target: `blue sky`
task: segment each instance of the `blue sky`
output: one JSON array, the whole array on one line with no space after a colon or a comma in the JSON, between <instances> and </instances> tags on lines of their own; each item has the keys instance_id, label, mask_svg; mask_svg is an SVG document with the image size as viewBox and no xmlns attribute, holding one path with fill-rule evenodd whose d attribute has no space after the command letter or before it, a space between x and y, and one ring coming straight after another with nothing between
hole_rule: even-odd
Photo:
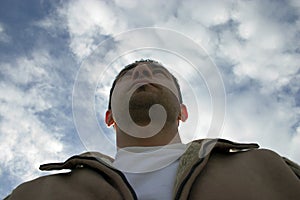
<instances>
[{"instance_id":1,"label":"blue sky","mask_svg":"<svg viewBox=\"0 0 300 200\"><path fill-rule=\"evenodd\" d=\"M206 137L204 134L193 135L193 124L199 120L201 124L196 132L204 132L208 129L211 117L212 107L209 93L205 87L205 77L196 77L191 66L182 59L174 54L157 50L137 50L118 57L117 45L123 44L127 49L131 42L168 45L152 34L148 35L142 32L127 43L118 39L117 35L136 28L157 27L175 31L168 40L186 50L185 43L176 39L179 33L199 44L217 66L224 83L226 98L226 116L219 136L239 142L258 142L262 148L269 148L299 163L300 159L300 21L300 4L298 0L275 1L198 1L194 0L180 1L156 1L118 0L110 1L98 0L53 1L33 0L24 1L18 0L3 0L0 4L0 163L0 198L6 195L19 184L44 174L38 170L39 165L46 162L63 161L70 156L88 150L98 150L114 156L114 149L95 134L85 136L73 116L74 86L78 80L78 72L93 61L90 55L105 56L108 61L96 60L100 67L96 74L90 74L89 81L98 82L90 99L97 101L93 107L98 126L113 145L114 137L113 130L107 129L102 121L107 103L107 95L113 78L122 66L142 57L157 58L179 77L184 89L183 94L191 113L187 128L182 128L181 134L187 142L194 138ZM104 47L98 44L108 39L112 39ZM110 61L112 67L104 68ZM193 94L198 101L193 104ZM193 108L199 104L198 110Z\"/></svg>"}]
</instances>

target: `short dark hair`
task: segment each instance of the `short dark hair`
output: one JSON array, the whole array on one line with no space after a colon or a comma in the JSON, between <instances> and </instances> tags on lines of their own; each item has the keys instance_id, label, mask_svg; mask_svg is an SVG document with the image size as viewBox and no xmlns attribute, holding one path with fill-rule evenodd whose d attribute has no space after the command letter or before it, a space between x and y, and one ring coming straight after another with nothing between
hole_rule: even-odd
<instances>
[{"instance_id":1,"label":"short dark hair","mask_svg":"<svg viewBox=\"0 0 300 200\"><path fill-rule=\"evenodd\" d=\"M157 61L149 59L141 59L143 60L135 61L135 62L128 65L123 68L116 77L114 81L110 90L109 100L108 109L111 109L111 100L113 91L118 80L128 71L134 68L140 64L142 63L146 63L157 66L163 68L167 71L169 72L172 77L176 87L178 91L179 96L179 100L181 104L182 102L182 97L180 87L178 81L175 76L168 71L162 64Z\"/></svg>"}]
</instances>

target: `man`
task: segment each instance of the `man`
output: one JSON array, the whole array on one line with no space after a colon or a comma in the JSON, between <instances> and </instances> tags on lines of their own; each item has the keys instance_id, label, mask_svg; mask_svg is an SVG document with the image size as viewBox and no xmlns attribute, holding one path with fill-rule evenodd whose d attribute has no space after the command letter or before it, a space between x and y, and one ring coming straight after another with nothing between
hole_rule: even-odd
<instances>
[{"instance_id":1,"label":"man","mask_svg":"<svg viewBox=\"0 0 300 200\"><path fill-rule=\"evenodd\" d=\"M72 157L62 163L56 163L41 165L40 170L50 170L71 169L71 172L45 176L23 184L16 188L7 199L142 199L271 199L300 199L300 169L298 165L284 158L269 150L260 150L256 144L240 144L221 139L207 139L195 141L187 145L182 144L178 132L178 126L180 121L184 122L188 117L186 106L182 102L181 92L176 79L167 69L157 62L150 60L141 60L129 65L122 70L116 78L111 89L108 109L105 120L108 126L113 126L116 133L118 150L115 160L99 153L89 152Z\"/></svg>"}]
</instances>

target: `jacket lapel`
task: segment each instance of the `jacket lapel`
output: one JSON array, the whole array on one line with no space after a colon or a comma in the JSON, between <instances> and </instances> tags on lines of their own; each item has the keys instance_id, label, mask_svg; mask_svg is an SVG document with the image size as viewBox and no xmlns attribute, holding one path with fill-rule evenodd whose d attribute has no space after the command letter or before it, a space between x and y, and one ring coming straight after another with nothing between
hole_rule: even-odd
<instances>
[{"instance_id":1,"label":"jacket lapel","mask_svg":"<svg viewBox=\"0 0 300 200\"><path fill-rule=\"evenodd\" d=\"M203 140L198 140L190 143L188 148L186 152L181 156L180 160L173 192L174 192L174 199L187 199L188 195L193 183L197 176L202 170L206 165L213 150L214 151L220 151L224 152L237 151L242 151L256 148L260 147L258 145L253 143L249 144L241 144L222 139L205 139Z\"/></svg>"}]
</instances>

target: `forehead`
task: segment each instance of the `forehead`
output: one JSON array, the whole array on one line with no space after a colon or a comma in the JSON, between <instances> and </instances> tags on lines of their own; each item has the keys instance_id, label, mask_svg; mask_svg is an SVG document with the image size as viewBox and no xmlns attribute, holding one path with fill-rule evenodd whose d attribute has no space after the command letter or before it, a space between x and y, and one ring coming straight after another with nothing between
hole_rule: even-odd
<instances>
[{"instance_id":1,"label":"forehead","mask_svg":"<svg viewBox=\"0 0 300 200\"><path fill-rule=\"evenodd\" d=\"M125 73L132 71L138 66L145 65L150 69L153 70L157 70L157 69L161 70L170 75L172 74L164 67L158 63L141 62L137 64L133 64L126 67L118 74L117 79L121 78Z\"/></svg>"}]
</instances>

